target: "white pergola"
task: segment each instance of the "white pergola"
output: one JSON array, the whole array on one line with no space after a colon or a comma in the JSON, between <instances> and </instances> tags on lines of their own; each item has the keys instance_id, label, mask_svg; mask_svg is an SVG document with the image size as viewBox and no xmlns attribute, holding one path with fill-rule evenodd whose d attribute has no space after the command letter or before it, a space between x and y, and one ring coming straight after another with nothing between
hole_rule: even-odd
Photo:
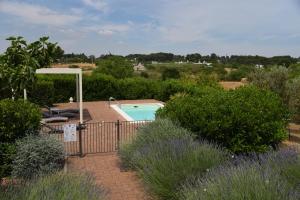
<instances>
[{"instance_id":1,"label":"white pergola","mask_svg":"<svg viewBox=\"0 0 300 200\"><path fill-rule=\"evenodd\" d=\"M80 122L82 125L83 121L83 106L82 87L82 70L78 68L42 68L36 70L36 74L75 74L76 76L76 100L78 104L80 116Z\"/></svg>"}]
</instances>

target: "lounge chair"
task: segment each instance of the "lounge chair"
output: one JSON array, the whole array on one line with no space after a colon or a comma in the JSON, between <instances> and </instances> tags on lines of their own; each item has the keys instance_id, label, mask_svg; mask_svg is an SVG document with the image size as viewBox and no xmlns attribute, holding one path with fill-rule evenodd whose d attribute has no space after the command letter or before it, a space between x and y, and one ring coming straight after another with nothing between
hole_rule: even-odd
<instances>
[{"instance_id":1,"label":"lounge chair","mask_svg":"<svg viewBox=\"0 0 300 200\"><path fill-rule=\"evenodd\" d=\"M49 111L49 112L54 114L69 113L79 113L79 109L60 109L58 108L45 106Z\"/></svg>"},{"instance_id":2,"label":"lounge chair","mask_svg":"<svg viewBox=\"0 0 300 200\"><path fill-rule=\"evenodd\" d=\"M63 113L55 114L47 112L43 112L42 114L43 118L59 117L62 117L73 118L77 117L77 114L73 113Z\"/></svg>"},{"instance_id":3,"label":"lounge chair","mask_svg":"<svg viewBox=\"0 0 300 200\"><path fill-rule=\"evenodd\" d=\"M67 117L52 117L48 118L44 118L40 121L43 123L47 123L60 122L65 122L69 120L69 118Z\"/></svg>"}]
</instances>

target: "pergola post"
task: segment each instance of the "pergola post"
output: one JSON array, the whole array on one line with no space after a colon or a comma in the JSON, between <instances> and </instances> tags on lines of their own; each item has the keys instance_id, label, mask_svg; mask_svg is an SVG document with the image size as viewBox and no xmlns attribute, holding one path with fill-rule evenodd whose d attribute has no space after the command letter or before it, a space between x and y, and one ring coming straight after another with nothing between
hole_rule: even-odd
<instances>
[{"instance_id":1,"label":"pergola post","mask_svg":"<svg viewBox=\"0 0 300 200\"><path fill-rule=\"evenodd\" d=\"M28 90L24 89L24 100L27 100L27 91Z\"/></svg>"},{"instance_id":2,"label":"pergola post","mask_svg":"<svg viewBox=\"0 0 300 200\"><path fill-rule=\"evenodd\" d=\"M83 102L82 87L82 73L79 73L79 101L80 117L80 122L82 125L83 121Z\"/></svg>"},{"instance_id":3,"label":"pergola post","mask_svg":"<svg viewBox=\"0 0 300 200\"><path fill-rule=\"evenodd\" d=\"M78 109L79 109L79 74L76 74L76 101Z\"/></svg>"}]
</instances>

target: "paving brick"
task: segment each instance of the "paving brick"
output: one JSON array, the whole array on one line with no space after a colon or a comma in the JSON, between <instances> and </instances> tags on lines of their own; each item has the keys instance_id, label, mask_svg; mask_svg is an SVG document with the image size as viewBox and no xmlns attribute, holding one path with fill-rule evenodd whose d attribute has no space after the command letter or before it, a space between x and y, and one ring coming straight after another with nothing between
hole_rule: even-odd
<instances>
[{"instance_id":1,"label":"paving brick","mask_svg":"<svg viewBox=\"0 0 300 200\"><path fill-rule=\"evenodd\" d=\"M105 154L89 155L82 158L72 157L68 158L68 169L71 171L87 172L93 174L95 177L95 182L105 188L108 192L108 196L107 196L109 200L146 200L150 199L146 194L144 189L140 181L135 172L122 172L119 167L119 159L116 153Z\"/></svg>"}]
</instances>

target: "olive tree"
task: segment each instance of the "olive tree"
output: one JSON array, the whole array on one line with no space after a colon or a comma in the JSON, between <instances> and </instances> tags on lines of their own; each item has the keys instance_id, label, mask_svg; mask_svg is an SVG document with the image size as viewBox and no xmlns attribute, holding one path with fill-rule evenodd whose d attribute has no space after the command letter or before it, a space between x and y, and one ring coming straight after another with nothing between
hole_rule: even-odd
<instances>
[{"instance_id":1,"label":"olive tree","mask_svg":"<svg viewBox=\"0 0 300 200\"><path fill-rule=\"evenodd\" d=\"M43 67L49 67L56 57L62 52L60 47L57 46L57 43L52 43L48 42L49 37L42 37L37 41L28 44L23 37L10 37L6 39L10 42L10 46L6 50L3 55L0 56L0 71L1 87L1 91L5 90L6 92L11 94L12 97L18 97L23 89L27 88L31 86L35 80L35 73L36 69Z\"/></svg>"}]
</instances>

